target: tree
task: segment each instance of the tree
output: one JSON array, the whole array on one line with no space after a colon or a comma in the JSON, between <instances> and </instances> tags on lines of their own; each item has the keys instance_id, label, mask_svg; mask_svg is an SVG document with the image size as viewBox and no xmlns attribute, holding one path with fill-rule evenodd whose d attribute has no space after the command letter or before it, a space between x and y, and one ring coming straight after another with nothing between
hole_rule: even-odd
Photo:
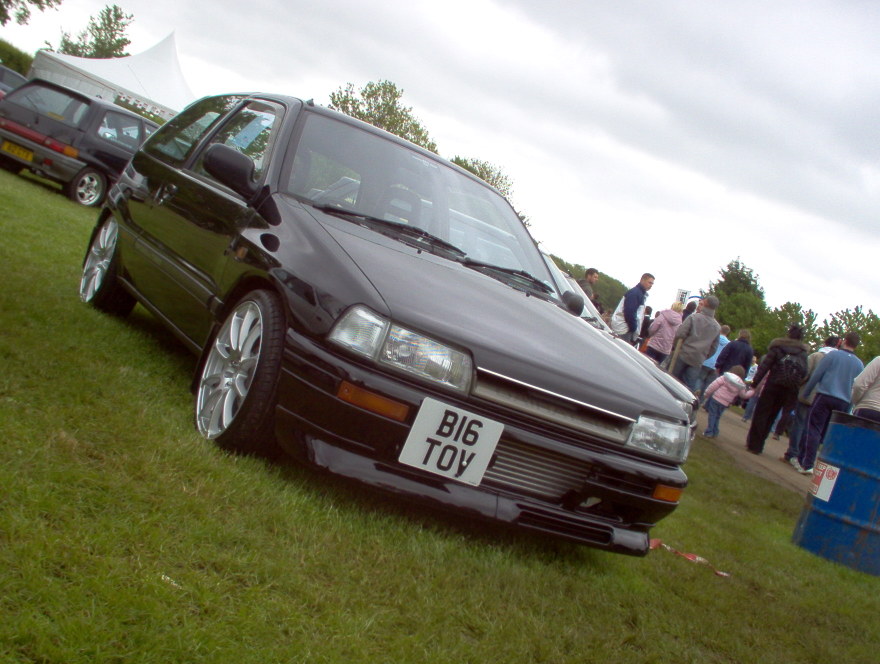
<instances>
[{"instance_id":1,"label":"tree","mask_svg":"<svg viewBox=\"0 0 880 664\"><path fill-rule=\"evenodd\" d=\"M0 61L3 65L20 73L26 77L34 58L27 53L17 48L5 40L0 39Z\"/></svg>"},{"instance_id":2,"label":"tree","mask_svg":"<svg viewBox=\"0 0 880 664\"><path fill-rule=\"evenodd\" d=\"M628 289L622 282L599 271L600 278L599 283L595 290L597 298L606 312L613 312L621 299ZM572 264L555 255L550 254L551 258L562 271L577 279L584 278L585 267L580 264Z\"/></svg>"},{"instance_id":3,"label":"tree","mask_svg":"<svg viewBox=\"0 0 880 664\"><path fill-rule=\"evenodd\" d=\"M454 156L451 161L462 168L469 171L489 184L499 191L504 197L509 199L512 193L513 183L510 177L505 174L500 168L484 160Z\"/></svg>"},{"instance_id":4,"label":"tree","mask_svg":"<svg viewBox=\"0 0 880 664\"><path fill-rule=\"evenodd\" d=\"M124 49L131 43L125 33L133 19L133 15L124 13L118 5L109 5L100 11L97 18L91 16L87 29L80 33L75 42L69 33L63 32L57 52L80 57L101 59L123 57L129 55Z\"/></svg>"},{"instance_id":5,"label":"tree","mask_svg":"<svg viewBox=\"0 0 880 664\"><path fill-rule=\"evenodd\" d=\"M785 336L789 328L793 325L799 325L804 331L803 341L812 345L818 345L820 338L816 325L817 314L811 310L804 310L799 303L788 302L779 307L767 312L752 329L752 344L759 356L766 352L771 341L775 338Z\"/></svg>"},{"instance_id":6,"label":"tree","mask_svg":"<svg viewBox=\"0 0 880 664\"><path fill-rule=\"evenodd\" d=\"M31 7L35 8L41 11L54 7L60 4L62 0L0 0L0 25L6 25L13 16L18 24L25 24L29 21L31 13Z\"/></svg>"},{"instance_id":7,"label":"tree","mask_svg":"<svg viewBox=\"0 0 880 664\"><path fill-rule=\"evenodd\" d=\"M833 335L843 337L846 333L851 331L859 333L861 342L855 353L865 362L869 361L880 354L880 318L870 308L866 314L860 305L853 310L845 310L834 313L830 320L824 320L818 331L819 338L823 339Z\"/></svg>"},{"instance_id":8,"label":"tree","mask_svg":"<svg viewBox=\"0 0 880 664\"><path fill-rule=\"evenodd\" d=\"M404 91L388 80L383 80L376 82L369 82L356 93L353 84L349 83L330 94L330 108L334 109L383 129L436 153L437 145L429 136L427 131L412 113L412 108L402 106L401 101Z\"/></svg>"},{"instance_id":9,"label":"tree","mask_svg":"<svg viewBox=\"0 0 880 664\"><path fill-rule=\"evenodd\" d=\"M716 282L711 282L707 291L702 294L715 295L720 301L717 315L719 322L729 325L734 332L745 327L753 331L771 321L767 321L768 310L764 298L764 292L759 283L757 275L737 258L729 262L725 268L719 270L720 279Z\"/></svg>"},{"instance_id":10,"label":"tree","mask_svg":"<svg viewBox=\"0 0 880 664\"><path fill-rule=\"evenodd\" d=\"M749 268L737 258L729 262L726 268L719 270L720 279L716 282L710 282L708 293L716 296L720 299L738 293L750 293L764 302L764 292L758 281L758 277L751 268Z\"/></svg>"},{"instance_id":11,"label":"tree","mask_svg":"<svg viewBox=\"0 0 880 664\"><path fill-rule=\"evenodd\" d=\"M739 292L719 298L720 305L717 314L720 323L730 326L735 336L740 329L749 329L752 333L754 342L756 336L760 338L758 330L773 326L770 313L763 301L751 293ZM768 340L768 341L779 334L774 334Z\"/></svg>"}]
</instances>

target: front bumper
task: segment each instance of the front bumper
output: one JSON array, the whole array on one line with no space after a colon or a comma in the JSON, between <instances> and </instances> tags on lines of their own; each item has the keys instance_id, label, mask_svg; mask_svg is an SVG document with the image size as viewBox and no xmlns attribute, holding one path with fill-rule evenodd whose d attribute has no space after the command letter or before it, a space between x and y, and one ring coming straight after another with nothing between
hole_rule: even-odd
<instances>
[{"instance_id":1,"label":"front bumper","mask_svg":"<svg viewBox=\"0 0 880 664\"><path fill-rule=\"evenodd\" d=\"M290 330L288 334L276 414L276 434L283 447L299 456L305 451L309 461L327 471L471 517L496 521L621 553L644 556L648 550L648 532L655 523L673 511L677 504L652 497L657 485L683 488L688 481L681 468L640 457L611 443L539 423L493 404L430 390L424 386L358 363ZM504 423L504 431L480 486L474 487L398 463L397 459L423 398L429 396ZM407 421L401 423L357 407L335 396L340 384L344 380L409 406Z\"/></svg>"}]
</instances>

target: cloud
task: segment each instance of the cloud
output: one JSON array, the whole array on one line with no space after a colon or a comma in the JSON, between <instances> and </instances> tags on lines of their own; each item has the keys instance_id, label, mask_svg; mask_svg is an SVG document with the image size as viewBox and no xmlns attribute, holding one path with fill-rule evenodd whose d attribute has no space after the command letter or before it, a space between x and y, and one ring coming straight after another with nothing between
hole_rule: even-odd
<instances>
[{"instance_id":1,"label":"cloud","mask_svg":"<svg viewBox=\"0 0 880 664\"><path fill-rule=\"evenodd\" d=\"M670 302L677 288L704 289L737 256L758 274L772 307L794 300L824 316L859 304L879 312L871 261L878 234L875 219L880 199L880 134L875 118L880 99L880 5L853 0L708 3L701 0L671 0L661 3L596 0L580 3L567 0L449 0L441 5L421 0L332 0L322 3L257 0L245 5L235 1L127 0L125 11L134 14L132 52L147 49L174 28L184 69L192 88L200 93L265 89L328 101L330 92L349 82L360 86L371 80L389 79L405 91L404 99L437 142L442 155L483 158L501 167L514 180L513 204L531 217L533 233L548 249L572 262L589 263L629 284L647 269L657 274L653 304ZM104 6L103 0L66 0L53 16L75 33ZM5 27L5 39L28 35L32 49L61 33L37 14L31 28Z\"/></svg>"}]
</instances>

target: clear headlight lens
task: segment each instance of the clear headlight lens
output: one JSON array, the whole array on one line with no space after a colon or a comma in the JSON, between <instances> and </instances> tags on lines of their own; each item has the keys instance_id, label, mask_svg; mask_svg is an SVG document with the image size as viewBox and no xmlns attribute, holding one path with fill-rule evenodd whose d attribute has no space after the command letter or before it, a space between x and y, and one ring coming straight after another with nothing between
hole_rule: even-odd
<instances>
[{"instance_id":1,"label":"clear headlight lens","mask_svg":"<svg viewBox=\"0 0 880 664\"><path fill-rule=\"evenodd\" d=\"M683 462L687 457L691 440L689 428L683 425L668 422L644 416L640 416L634 425L626 445L630 447L661 455L678 462Z\"/></svg>"},{"instance_id":2,"label":"clear headlight lens","mask_svg":"<svg viewBox=\"0 0 880 664\"><path fill-rule=\"evenodd\" d=\"M353 307L341 317L329 335L330 340L354 352L370 358L377 362L425 380L464 392L470 389L473 372L473 366L470 356L434 340L392 323L364 307Z\"/></svg>"},{"instance_id":3,"label":"clear headlight lens","mask_svg":"<svg viewBox=\"0 0 880 664\"><path fill-rule=\"evenodd\" d=\"M378 349L383 341L390 324L388 320L363 307L357 307L350 310L339 320L329 336L330 340L348 348L354 352L368 357L375 358Z\"/></svg>"},{"instance_id":4,"label":"clear headlight lens","mask_svg":"<svg viewBox=\"0 0 880 664\"><path fill-rule=\"evenodd\" d=\"M694 410L695 407L693 402L689 401L678 400L679 405L681 406L690 421L697 419L694 416L695 411Z\"/></svg>"}]
</instances>

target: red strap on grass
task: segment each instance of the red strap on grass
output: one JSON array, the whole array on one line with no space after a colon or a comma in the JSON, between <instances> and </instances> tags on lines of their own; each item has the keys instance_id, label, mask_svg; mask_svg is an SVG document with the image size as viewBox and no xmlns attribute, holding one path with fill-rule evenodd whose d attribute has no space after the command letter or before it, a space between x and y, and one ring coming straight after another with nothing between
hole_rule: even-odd
<instances>
[{"instance_id":1,"label":"red strap on grass","mask_svg":"<svg viewBox=\"0 0 880 664\"><path fill-rule=\"evenodd\" d=\"M659 539L650 539L650 550L655 550L661 548L674 554L696 563L704 564L711 568L716 575L723 577L730 577L729 573L719 570L710 564L708 560L696 554L690 553L683 553L665 544Z\"/></svg>"}]
</instances>

